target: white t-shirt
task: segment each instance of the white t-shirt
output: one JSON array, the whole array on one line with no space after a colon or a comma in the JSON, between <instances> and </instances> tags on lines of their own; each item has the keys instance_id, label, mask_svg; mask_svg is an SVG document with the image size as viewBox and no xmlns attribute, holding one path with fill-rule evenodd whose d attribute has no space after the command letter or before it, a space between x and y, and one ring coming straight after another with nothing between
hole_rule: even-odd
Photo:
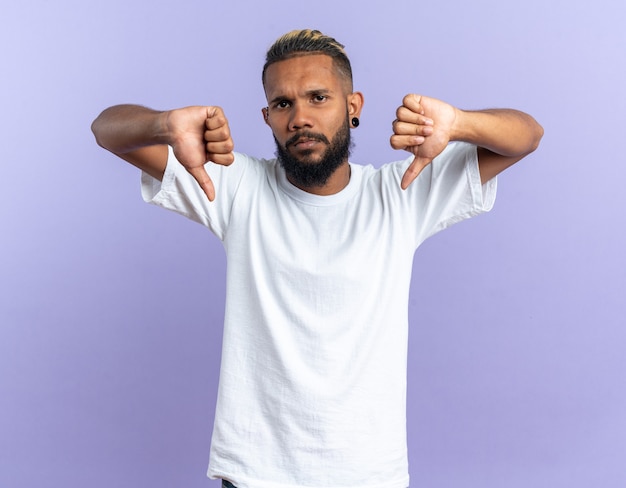
<instances>
[{"instance_id":1,"label":"white t-shirt","mask_svg":"<svg viewBox=\"0 0 626 488\"><path fill-rule=\"evenodd\" d=\"M216 189L216 200L210 203L198 186L171 153L162 183L145 174L142 178L143 199L182 214L208 227L222 241L227 253L227 291L222 361L208 476L228 479L239 488L404 488L409 485L406 437L406 380L409 289L414 251L426 238L456 222L489 210L495 201L496 179L481 186L475 146L453 142L404 192L400 188L400 180L411 159L386 165L378 169L351 164L351 182L339 193L329 196L312 195L291 185L276 160L260 160L237 153L232 166L206 165Z\"/></svg>"}]
</instances>

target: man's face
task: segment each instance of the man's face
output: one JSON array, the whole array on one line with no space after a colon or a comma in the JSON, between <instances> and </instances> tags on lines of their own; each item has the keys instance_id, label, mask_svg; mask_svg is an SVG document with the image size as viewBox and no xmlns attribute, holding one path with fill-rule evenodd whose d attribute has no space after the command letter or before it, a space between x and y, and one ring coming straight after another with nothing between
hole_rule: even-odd
<instances>
[{"instance_id":1,"label":"man's face","mask_svg":"<svg viewBox=\"0 0 626 488\"><path fill-rule=\"evenodd\" d=\"M272 64L267 69L265 79L265 87L268 104L265 114L267 123L272 129L277 146L277 154L289 177L297 184L305 186L322 186L338 166L347 163L350 145L349 112L355 108L350 105L346 80L339 76L333 65L332 58L326 55L316 54L300 56Z\"/></svg>"}]
</instances>

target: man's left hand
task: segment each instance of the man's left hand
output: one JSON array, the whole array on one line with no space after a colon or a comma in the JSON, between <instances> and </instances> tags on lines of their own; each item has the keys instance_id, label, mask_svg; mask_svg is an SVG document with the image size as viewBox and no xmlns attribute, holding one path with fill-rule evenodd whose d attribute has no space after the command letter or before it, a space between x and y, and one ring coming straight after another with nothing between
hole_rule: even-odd
<instances>
[{"instance_id":1,"label":"man's left hand","mask_svg":"<svg viewBox=\"0 0 626 488\"><path fill-rule=\"evenodd\" d=\"M396 110L396 119L393 123L393 134L390 139L391 146L395 149L401 149L411 152L415 157L403 176L401 184L402 189L406 189L417 177L424 168L437 156L443 151L451 139L452 130L457 114L456 108L442 101L436 99L414 94L409 94L404 97L402 105Z\"/></svg>"}]
</instances>

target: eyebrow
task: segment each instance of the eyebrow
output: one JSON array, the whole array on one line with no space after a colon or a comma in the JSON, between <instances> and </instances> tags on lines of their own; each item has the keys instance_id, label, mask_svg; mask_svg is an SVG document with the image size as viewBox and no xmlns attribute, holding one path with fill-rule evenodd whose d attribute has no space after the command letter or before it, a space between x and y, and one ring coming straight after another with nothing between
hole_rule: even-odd
<instances>
[{"instance_id":1,"label":"eyebrow","mask_svg":"<svg viewBox=\"0 0 626 488\"><path fill-rule=\"evenodd\" d=\"M304 96L309 96L321 94L326 95L331 94L332 90L324 88L318 89L311 89L304 92ZM290 97L281 95L275 97L267 103L273 104L283 100L290 100Z\"/></svg>"}]
</instances>

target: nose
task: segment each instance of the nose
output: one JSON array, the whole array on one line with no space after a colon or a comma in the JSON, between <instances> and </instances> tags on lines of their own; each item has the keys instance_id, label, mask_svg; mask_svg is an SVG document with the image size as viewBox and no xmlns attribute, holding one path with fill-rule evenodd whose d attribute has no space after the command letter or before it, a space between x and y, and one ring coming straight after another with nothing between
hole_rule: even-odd
<instances>
[{"instance_id":1,"label":"nose","mask_svg":"<svg viewBox=\"0 0 626 488\"><path fill-rule=\"evenodd\" d=\"M309 111L305 104L299 103L294 103L290 114L289 125L289 130L294 131L300 130L304 128L309 128L313 127L313 121Z\"/></svg>"}]
</instances>

